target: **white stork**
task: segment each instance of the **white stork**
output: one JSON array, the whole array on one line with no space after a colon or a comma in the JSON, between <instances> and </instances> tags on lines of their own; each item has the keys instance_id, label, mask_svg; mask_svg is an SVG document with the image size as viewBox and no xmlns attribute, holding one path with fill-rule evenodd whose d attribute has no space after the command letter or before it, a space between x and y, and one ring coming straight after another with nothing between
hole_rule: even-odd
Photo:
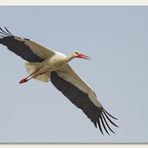
<instances>
[{"instance_id":1,"label":"white stork","mask_svg":"<svg viewBox=\"0 0 148 148\"><path fill-rule=\"evenodd\" d=\"M30 75L20 81L20 83L24 83L28 81L33 78L41 81L46 82L51 81L53 85L67 97L70 101L84 112L88 118L92 121L96 128L98 127L103 135L104 133L102 127L103 127L106 132L106 133L110 135L109 130L114 133L109 124L110 123L115 126L118 127L111 119L112 118L116 120L118 119L108 113L97 99L97 97L94 92L87 83L83 81L75 72L68 63L73 59L76 58L89 59L89 57L77 51L72 54L73 55L67 56L63 54L47 48L29 39L19 37L15 36L5 27L5 30L1 28L0 29L0 44L7 46L7 48L25 60L28 61L25 66L29 74Z\"/></svg>"}]
</instances>

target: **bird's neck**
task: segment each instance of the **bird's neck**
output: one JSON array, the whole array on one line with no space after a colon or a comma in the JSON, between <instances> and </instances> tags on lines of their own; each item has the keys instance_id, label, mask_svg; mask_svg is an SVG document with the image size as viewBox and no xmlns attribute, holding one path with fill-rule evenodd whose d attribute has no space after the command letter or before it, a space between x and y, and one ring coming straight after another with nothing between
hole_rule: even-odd
<instances>
[{"instance_id":1,"label":"bird's neck","mask_svg":"<svg viewBox=\"0 0 148 148\"><path fill-rule=\"evenodd\" d=\"M68 62L72 60L73 58L74 60L74 56L72 55L71 55L66 58L66 62Z\"/></svg>"}]
</instances>

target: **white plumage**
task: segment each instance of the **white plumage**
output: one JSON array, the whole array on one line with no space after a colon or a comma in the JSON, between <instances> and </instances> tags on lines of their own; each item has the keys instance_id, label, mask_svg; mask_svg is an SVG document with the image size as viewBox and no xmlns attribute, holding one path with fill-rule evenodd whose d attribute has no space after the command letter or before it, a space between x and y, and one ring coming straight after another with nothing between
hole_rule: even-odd
<instances>
[{"instance_id":1,"label":"white plumage","mask_svg":"<svg viewBox=\"0 0 148 148\"><path fill-rule=\"evenodd\" d=\"M47 48L29 39L13 36L7 28L4 30L0 28L0 44L7 46L9 50L10 50L28 62L25 65L26 69L29 74L30 75L20 81L20 83L24 83L32 79L40 80L41 81L46 82L51 81L54 86L60 91L74 104L84 112L87 116L94 124L97 129L98 126L100 130L103 135L103 131L102 126L109 135L108 129L112 132L114 133L109 124L110 123L115 126L117 127L117 125L110 119L117 119L114 117L106 111L98 100L96 95L89 85L81 79L71 67L69 64L70 61L75 58L89 59L89 57L77 51L75 51L72 55L68 56L56 51Z\"/></svg>"}]
</instances>

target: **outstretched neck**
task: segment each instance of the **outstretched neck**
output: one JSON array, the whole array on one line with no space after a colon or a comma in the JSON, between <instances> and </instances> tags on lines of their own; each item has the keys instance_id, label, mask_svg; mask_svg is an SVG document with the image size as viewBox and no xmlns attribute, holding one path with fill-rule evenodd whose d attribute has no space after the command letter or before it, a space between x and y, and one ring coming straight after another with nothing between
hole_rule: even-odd
<instances>
[{"instance_id":1,"label":"outstretched neck","mask_svg":"<svg viewBox=\"0 0 148 148\"><path fill-rule=\"evenodd\" d=\"M66 58L66 62L68 62L75 58L73 55L71 55Z\"/></svg>"}]
</instances>

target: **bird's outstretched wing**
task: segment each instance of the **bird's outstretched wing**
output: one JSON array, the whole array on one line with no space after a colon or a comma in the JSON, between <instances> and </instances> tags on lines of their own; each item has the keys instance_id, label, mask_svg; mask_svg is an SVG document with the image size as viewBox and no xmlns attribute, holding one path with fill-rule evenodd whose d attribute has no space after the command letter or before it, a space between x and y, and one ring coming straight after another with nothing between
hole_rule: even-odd
<instances>
[{"instance_id":1,"label":"bird's outstretched wing","mask_svg":"<svg viewBox=\"0 0 148 148\"><path fill-rule=\"evenodd\" d=\"M49 57L53 56L55 53L54 51L43 46L29 39L19 37L12 35L12 34L5 26L5 30L1 28L0 29L0 44L7 46L7 48L16 54L21 57L25 60L29 62L40 62Z\"/></svg>"},{"instance_id":2,"label":"bird's outstretched wing","mask_svg":"<svg viewBox=\"0 0 148 148\"><path fill-rule=\"evenodd\" d=\"M98 126L100 130L103 135L103 128L109 134L108 128L111 132L113 132L114 133L109 124L110 123L115 126L118 127L111 119L111 118L116 120L118 119L114 117L106 111L97 99L96 95L95 94L91 88L80 78L68 64L65 64L62 68L56 71L53 71L51 74L51 81L55 87L59 90L74 104L84 112L87 116L94 124L97 129Z\"/></svg>"}]
</instances>

